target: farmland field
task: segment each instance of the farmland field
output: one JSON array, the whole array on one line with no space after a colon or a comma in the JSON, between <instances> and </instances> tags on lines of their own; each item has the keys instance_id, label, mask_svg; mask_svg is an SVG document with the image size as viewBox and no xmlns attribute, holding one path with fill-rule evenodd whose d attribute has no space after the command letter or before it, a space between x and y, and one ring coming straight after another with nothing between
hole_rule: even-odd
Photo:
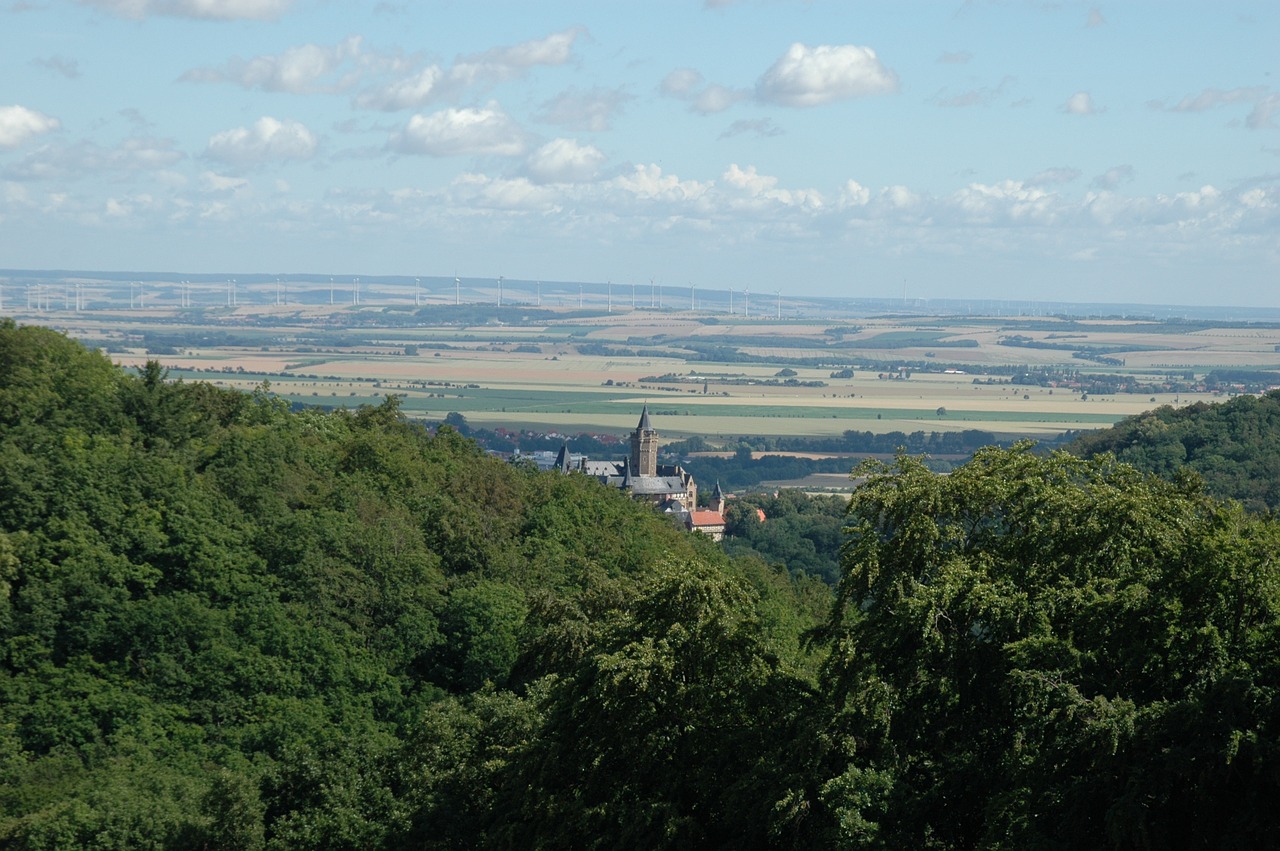
<instances>
[{"instance_id":1,"label":"farmland field","mask_svg":"<svg viewBox=\"0 0 1280 851\"><path fill-rule=\"evenodd\" d=\"M249 389L268 381L271 391L293 402L329 406L375 405L394 393L409 416L437 420L454 411L476 425L549 431L621 433L631 428L642 405L648 403L664 439L695 435L728 441L736 435L837 435L851 429L876 433L978 429L1002 436L1052 437L1067 431L1100 428L1158 405L1180 405L1221 398L1223 387L1204 378L1236 371L1280 371L1280 326L1268 324L994 317L889 316L831 320L729 317L684 311L499 310L489 317L451 306L377 308L262 305L221 309L37 313L16 320L51 325L107 350L114 361L130 367L158 359L174 377ZM1098 375L1132 383L1140 392L1087 392ZM1023 372L1043 374L1039 384L1014 378Z\"/></svg>"}]
</instances>

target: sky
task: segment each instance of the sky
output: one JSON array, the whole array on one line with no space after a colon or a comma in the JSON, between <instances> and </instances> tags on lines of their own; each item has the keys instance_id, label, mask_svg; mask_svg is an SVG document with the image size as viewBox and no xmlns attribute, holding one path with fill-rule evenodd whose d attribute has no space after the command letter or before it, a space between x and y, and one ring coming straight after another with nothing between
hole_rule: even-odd
<instances>
[{"instance_id":1,"label":"sky","mask_svg":"<svg viewBox=\"0 0 1280 851\"><path fill-rule=\"evenodd\" d=\"M1280 2L1161 0L1098 3L894 0L590 0L411 0L0 0L0 268L396 275L629 283L851 297L970 298L1275 307L1280 304Z\"/></svg>"}]
</instances>

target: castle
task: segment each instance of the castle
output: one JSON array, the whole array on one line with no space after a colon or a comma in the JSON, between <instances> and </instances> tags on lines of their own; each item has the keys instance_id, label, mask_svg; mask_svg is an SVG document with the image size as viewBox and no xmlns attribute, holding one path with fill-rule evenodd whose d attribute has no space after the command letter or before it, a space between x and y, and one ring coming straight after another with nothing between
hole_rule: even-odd
<instances>
[{"instance_id":1,"label":"castle","mask_svg":"<svg viewBox=\"0 0 1280 851\"><path fill-rule=\"evenodd\" d=\"M718 541L724 532L724 496L717 483L713 498L712 510L697 510L698 487L694 477L679 464L658 464L659 434L652 426L646 404L643 408L638 424L630 438L630 456L617 461L579 460L576 468L572 463L567 446L561 448L554 466L563 473L577 471L594 477L607 486L622 490L635 499L647 501L684 523L688 528L704 531Z\"/></svg>"}]
</instances>

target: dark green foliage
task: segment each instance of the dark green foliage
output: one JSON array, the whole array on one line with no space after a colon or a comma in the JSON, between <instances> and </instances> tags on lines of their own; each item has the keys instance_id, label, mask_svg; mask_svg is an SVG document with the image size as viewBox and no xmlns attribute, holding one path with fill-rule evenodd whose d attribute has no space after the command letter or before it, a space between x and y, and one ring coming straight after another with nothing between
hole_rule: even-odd
<instances>
[{"instance_id":1,"label":"dark green foliage","mask_svg":"<svg viewBox=\"0 0 1280 851\"><path fill-rule=\"evenodd\" d=\"M711 558L713 575L729 569L714 547L585 477L541 474L493 460L449 427L432 436L400 417L396 399L354 412L292 412L264 386L251 395L171 381L155 362L130 375L54 332L0 324L0 787L0 846L19 848L396 848L421 825L450 824L448 848L480 843L501 789L484 790L501 761L479 770L453 761L534 728L551 685L544 678L571 649L556 618L528 616L609 588L618 605L631 605L660 562ZM789 584L759 575L762 638L790 659L805 660L796 636L815 621ZM440 742L453 731L478 730L479 741Z\"/></svg>"},{"instance_id":2,"label":"dark green foliage","mask_svg":"<svg viewBox=\"0 0 1280 851\"><path fill-rule=\"evenodd\" d=\"M753 553L770 562L781 564L794 573L817 577L832 585L838 581L840 573L840 551L845 539L844 529L847 499L840 497L810 496L796 489L783 489L772 495L752 494L730 501L727 507L725 551L735 556ZM766 519L761 522L757 510L763 511Z\"/></svg>"},{"instance_id":3,"label":"dark green foliage","mask_svg":"<svg viewBox=\"0 0 1280 851\"><path fill-rule=\"evenodd\" d=\"M1275 728L1280 709L1274 685L1280 672L1280 585L1272 556L1280 539L1275 526L1213 502L1190 484L1170 485L1108 460L1084 461L1062 454L1038 458L1024 449L986 451L948 477L937 477L907 458L890 468L869 465L858 471L871 478L852 500L853 535L835 612L822 637L832 649L823 677L837 709L835 721L861 744L834 806L855 811L888 847L1264 847L1280 828L1272 801L1280 799Z\"/></svg>"},{"instance_id":4,"label":"dark green foliage","mask_svg":"<svg viewBox=\"0 0 1280 851\"><path fill-rule=\"evenodd\" d=\"M1261 396L1242 395L1221 404L1198 403L1180 408L1164 406L1118 423L1113 428L1084 435L1066 448L1084 458L1108 453L1143 470L1168 478L1187 468L1202 476L1210 493L1219 497L1238 500L1254 512L1280 509L1280 390Z\"/></svg>"},{"instance_id":5,"label":"dark green foliage","mask_svg":"<svg viewBox=\"0 0 1280 851\"><path fill-rule=\"evenodd\" d=\"M596 591L571 605L541 611L551 622L536 650L562 671L541 681L525 701L490 693L472 697L470 714L454 703L431 715L430 725L446 727L427 746L430 794L418 818L416 837L431 847L588 848L762 847L807 833L794 801L805 798L807 748L794 743L811 696L809 687L770 652L761 622L753 615L758 599L747 583L698 561L667 564L650 574L634 595L601 609Z\"/></svg>"}]
</instances>

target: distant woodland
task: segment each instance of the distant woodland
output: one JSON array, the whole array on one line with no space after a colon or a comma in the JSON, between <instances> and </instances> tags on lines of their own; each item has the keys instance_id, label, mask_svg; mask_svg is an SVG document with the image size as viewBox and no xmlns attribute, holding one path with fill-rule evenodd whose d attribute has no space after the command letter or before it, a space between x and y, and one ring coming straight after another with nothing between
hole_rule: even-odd
<instances>
[{"instance_id":1,"label":"distant woodland","mask_svg":"<svg viewBox=\"0 0 1280 851\"><path fill-rule=\"evenodd\" d=\"M765 508L779 534L761 537L757 513L731 515L739 550L691 534L584 476L544 473L492 459L451 427L432 433L402 417L395 400L351 411L292 411L265 386L250 394L170 380L157 363L129 373L54 331L0 322L0 843L6 849L792 848L1271 847L1280 828L1280 567L1280 525L1256 501L1219 483L1211 468L1252 461L1245 422L1280 403L1274 396L1210 410L1241 425L1198 426L1192 413L1154 412L1204 477L1158 468L1175 442L1159 440L1138 470L1139 438L1086 457L991 446L942 477L911 456L859 465L863 485L847 505L777 496ZM1199 430L1235 441L1215 451L1186 437ZM835 567L811 555L840 543Z\"/></svg>"},{"instance_id":2,"label":"distant woodland","mask_svg":"<svg viewBox=\"0 0 1280 851\"><path fill-rule=\"evenodd\" d=\"M1262 512L1280 509L1280 390L1261 395L1241 395L1221 404L1198 403L1176 408L1167 405L1125 420L1110 429L1081 435L1067 449L1086 458L1108 453L1143 470L1170 479L1189 471L1201 476L1209 493L1239 501L1252 511Z\"/></svg>"}]
</instances>

